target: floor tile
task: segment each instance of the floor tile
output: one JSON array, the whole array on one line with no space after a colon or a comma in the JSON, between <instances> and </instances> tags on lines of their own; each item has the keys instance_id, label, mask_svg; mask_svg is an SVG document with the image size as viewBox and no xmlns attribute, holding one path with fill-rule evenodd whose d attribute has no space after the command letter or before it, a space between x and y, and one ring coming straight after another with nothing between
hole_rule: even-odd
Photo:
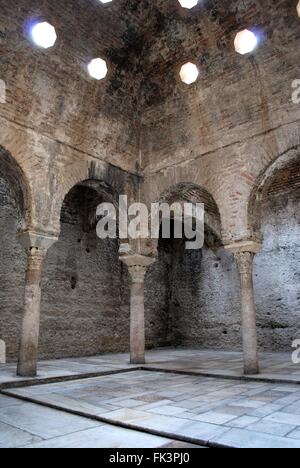
<instances>
[{"instance_id":1,"label":"floor tile","mask_svg":"<svg viewBox=\"0 0 300 468\"><path fill-rule=\"evenodd\" d=\"M16 428L10 425L0 422L0 448L17 448L27 444L38 442L42 439L30 433Z\"/></svg>"},{"instance_id":2,"label":"floor tile","mask_svg":"<svg viewBox=\"0 0 300 468\"><path fill-rule=\"evenodd\" d=\"M33 404L24 403L24 404L18 406L1 409L0 416L0 421L4 423L9 424L17 428L43 438L49 438L75 432L92 427L99 426L100 423L68 414L63 412L50 409Z\"/></svg>"},{"instance_id":3,"label":"floor tile","mask_svg":"<svg viewBox=\"0 0 300 468\"><path fill-rule=\"evenodd\" d=\"M231 429L230 431L220 436L215 437L212 441L219 444L231 447L240 448L300 448L300 440L289 439L256 432L243 429Z\"/></svg>"},{"instance_id":4,"label":"floor tile","mask_svg":"<svg viewBox=\"0 0 300 468\"><path fill-rule=\"evenodd\" d=\"M37 443L30 444L28 448L153 448L165 446L172 443L171 441L165 438L139 432L111 426L107 425L78 432L68 435Z\"/></svg>"},{"instance_id":5,"label":"floor tile","mask_svg":"<svg viewBox=\"0 0 300 468\"><path fill-rule=\"evenodd\" d=\"M259 422L252 424L247 427L248 430L270 434L278 436L285 436L291 432L295 429L295 426L290 425L286 424L278 423L274 421L264 420L259 421Z\"/></svg>"}]
</instances>

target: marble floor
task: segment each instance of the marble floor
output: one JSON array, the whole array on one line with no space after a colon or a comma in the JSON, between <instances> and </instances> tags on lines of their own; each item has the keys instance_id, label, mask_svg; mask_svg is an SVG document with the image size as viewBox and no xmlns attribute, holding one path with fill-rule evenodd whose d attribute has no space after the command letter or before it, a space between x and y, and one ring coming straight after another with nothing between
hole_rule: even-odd
<instances>
[{"instance_id":1,"label":"marble floor","mask_svg":"<svg viewBox=\"0 0 300 468\"><path fill-rule=\"evenodd\" d=\"M38 378L28 379L16 377L16 364L0 365L0 389L9 386L15 386L29 383L63 380L93 376L100 376L106 373L129 371L139 367L130 365L128 354L111 354L107 355L44 361L39 362ZM147 363L144 367L149 369L171 371L186 372L211 376L239 378L243 377L243 360L242 353L192 349L170 348L147 351ZM292 363L292 352L290 353L260 353L260 360L261 373L254 379L264 381L273 380L291 383L300 383L300 364L296 365Z\"/></svg>"},{"instance_id":2,"label":"marble floor","mask_svg":"<svg viewBox=\"0 0 300 468\"><path fill-rule=\"evenodd\" d=\"M0 448L128 448L201 448L191 444L176 441L154 435L113 426L86 418L72 415L62 411L55 410L30 403L23 402L19 400L2 395L0 395Z\"/></svg>"},{"instance_id":3,"label":"marble floor","mask_svg":"<svg viewBox=\"0 0 300 468\"><path fill-rule=\"evenodd\" d=\"M128 365L128 356L124 354L40 362L38 379L26 380L14 377L15 368L11 365L0 366L0 447L16 446L47 447L168 447L180 444L215 447L271 447L300 448L300 365L293 365L290 354L261 354L260 359L262 373L258 376L242 378L242 353L203 351L192 349L164 349L147 352L147 363L143 368Z\"/></svg>"},{"instance_id":4,"label":"marble floor","mask_svg":"<svg viewBox=\"0 0 300 468\"><path fill-rule=\"evenodd\" d=\"M5 395L21 399L16 407L8 406L0 411L0 424L10 424L26 431L28 427L28 409L23 412L22 404L38 403L47 407L52 411L60 409L67 413L62 420L58 417L59 427L41 421L39 412L43 412L45 408L32 409L30 423L34 420L34 433L38 436L46 437L50 436L57 437L65 417L74 418L74 424L65 424L77 432L82 431L82 419L86 422L85 430L97 425L94 420L108 424L118 424L122 428L142 431L170 440L178 440L200 445L238 447L267 447L300 448L300 385L254 382L242 382L235 380L159 372L137 371L131 373L117 374L76 381L5 390ZM75 414L83 416L77 423Z\"/></svg>"}]
</instances>

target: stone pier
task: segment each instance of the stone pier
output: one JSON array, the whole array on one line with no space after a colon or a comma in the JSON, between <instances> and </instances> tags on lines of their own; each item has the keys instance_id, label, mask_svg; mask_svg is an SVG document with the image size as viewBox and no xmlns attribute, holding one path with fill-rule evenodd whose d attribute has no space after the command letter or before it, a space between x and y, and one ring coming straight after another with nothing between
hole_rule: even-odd
<instances>
[{"instance_id":1,"label":"stone pier","mask_svg":"<svg viewBox=\"0 0 300 468\"><path fill-rule=\"evenodd\" d=\"M145 364L145 323L144 300L144 285L146 270L156 259L149 257L136 254L138 255L127 255L119 259L127 265L131 280L130 325L130 360L131 364Z\"/></svg>"},{"instance_id":2,"label":"stone pier","mask_svg":"<svg viewBox=\"0 0 300 468\"><path fill-rule=\"evenodd\" d=\"M27 254L27 264L25 284L24 312L23 316L21 334L17 372L17 375L25 377L34 377L37 373L38 345L39 339L40 315L41 289L41 284L43 263L49 248L57 241L56 237L49 236L32 232L26 232L18 235L18 239L25 249Z\"/></svg>"},{"instance_id":3,"label":"stone pier","mask_svg":"<svg viewBox=\"0 0 300 468\"><path fill-rule=\"evenodd\" d=\"M240 278L241 290L241 307L242 329L243 343L244 365L244 373L247 375L259 374L258 348L257 341L256 316L253 281L253 261L255 254L261 250L261 244L251 241L245 241L227 246L226 249L233 253L238 266Z\"/></svg>"}]
</instances>

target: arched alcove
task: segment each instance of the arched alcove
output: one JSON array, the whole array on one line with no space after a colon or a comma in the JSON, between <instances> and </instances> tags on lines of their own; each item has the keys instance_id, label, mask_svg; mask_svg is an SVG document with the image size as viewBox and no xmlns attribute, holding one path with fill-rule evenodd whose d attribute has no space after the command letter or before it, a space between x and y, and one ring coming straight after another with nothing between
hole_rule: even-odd
<instances>
[{"instance_id":1,"label":"arched alcove","mask_svg":"<svg viewBox=\"0 0 300 468\"><path fill-rule=\"evenodd\" d=\"M180 183L161 195L159 201L170 203L203 203L205 211L205 241L202 249L186 250L186 239L174 239L174 229L170 239L159 239L158 246L158 261L150 268L146 278L146 317L151 315L153 308L160 309L161 313L158 324L150 324L154 330L159 325L164 334L166 345L187 346L197 346L205 348L226 349L241 349L240 324L239 278L233 256L222 248L221 235L221 221L218 207L214 199L205 189L192 183ZM155 286L161 293L155 296Z\"/></svg>"},{"instance_id":2,"label":"arched alcove","mask_svg":"<svg viewBox=\"0 0 300 468\"><path fill-rule=\"evenodd\" d=\"M43 278L43 295L41 311L40 355L44 358L83 356L111 352L129 351L129 298L128 275L126 269L119 260L119 239L99 239L96 232L97 219L96 214L97 206L103 202L110 202L116 205L118 197L114 190L102 181L89 180L75 185L65 197L61 211L61 232L58 242L49 250L45 264Z\"/></svg>"},{"instance_id":3,"label":"arched alcove","mask_svg":"<svg viewBox=\"0 0 300 468\"><path fill-rule=\"evenodd\" d=\"M6 344L7 360L12 361L16 360L18 351L23 308L26 261L26 255L23 248L16 239L16 235L18 231L26 227L26 221L29 215L29 191L24 173L14 158L4 148L0 146L0 233L1 239L0 262L0 339L4 340Z\"/></svg>"},{"instance_id":4,"label":"arched alcove","mask_svg":"<svg viewBox=\"0 0 300 468\"><path fill-rule=\"evenodd\" d=\"M262 251L256 255L254 265L254 283L256 300L258 340L260 349L267 351L290 351L293 341L299 338L300 328L300 294L299 289L300 267L300 161L299 154L293 151L282 156L275 161L260 178L252 195L249 207L249 219L255 222L255 228L260 230L260 236L263 242Z\"/></svg>"}]
</instances>

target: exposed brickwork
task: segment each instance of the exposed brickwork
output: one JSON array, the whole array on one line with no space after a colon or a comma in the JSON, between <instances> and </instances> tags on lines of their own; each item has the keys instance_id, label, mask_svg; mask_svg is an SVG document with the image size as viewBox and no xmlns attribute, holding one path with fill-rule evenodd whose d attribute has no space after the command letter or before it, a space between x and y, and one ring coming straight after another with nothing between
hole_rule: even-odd
<instances>
[{"instance_id":1,"label":"exposed brickwork","mask_svg":"<svg viewBox=\"0 0 300 468\"><path fill-rule=\"evenodd\" d=\"M165 26L163 30L152 37L144 54L145 85L143 123L143 166L146 172L145 197L153 199L173 182L193 182L204 188L213 196L220 210L224 240L228 242L253 235L247 217L249 197L258 177L271 162L299 143L299 106L291 103L292 81L298 77L297 58L297 44L299 40L299 24L294 1L288 0L281 2L270 0L262 3L255 0L244 2L213 0L199 4L197 8L184 14L168 15L168 4L164 9ZM262 33L262 42L253 56L243 56L236 54L233 48L233 41L236 33L246 27L254 27ZM178 80L179 65L190 59L199 65L200 75L199 80L189 88Z\"/></svg>"},{"instance_id":2,"label":"exposed brickwork","mask_svg":"<svg viewBox=\"0 0 300 468\"><path fill-rule=\"evenodd\" d=\"M15 239L16 231L24 227L61 236L48 253L43 280L42 318L40 349L41 357L58 357L128 349L129 294L127 271L118 261L118 242L99 242L95 235L93 217L77 209L81 200L86 199L91 211L100 199L117 200L119 194L127 194L130 201L144 200L147 204L159 200L205 202L207 214L206 223L216 234L202 252L185 253L179 249L167 252L159 245L159 258L146 275L146 314L148 346L183 344L225 348L240 348L239 285L238 276L232 255L217 249L221 241L226 244L237 240L265 238L263 252L254 260L260 346L266 349L289 349L291 339L296 338L299 307L297 290L298 269L297 225L299 213L299 192L300 107L291 102L292 81L298 77L299 21L294 0L244 0L207 0L191 11L184 11L176 0L116 0L105 6L96 0L20 0L16 3L0 0L0 79L6 83L6 102L0 104L0 230L5 248L0 252L1 302L0 337L7 341L9 359L16 357L24 288L25 254ZM57 28L58 40L54 48L44 51L32 46L25 27L35 18L47 19ZM233 49L234 34L247 27L255 27L261 34L261 44L253 56L239 56ZM106 80L97 82L89 78L86 68L87 62L98 55L108 60L109 74ZM190 59L199 66L199 80L189 88L180 82L178 74L181 65ZM72 188L89 179L91 185L73 193L64 201ZM277 262L282 265L275 276ZM96 195L89 196L96 185ZM278 293L279 284L286 290Z\"/></svg>"}]
</instances>

